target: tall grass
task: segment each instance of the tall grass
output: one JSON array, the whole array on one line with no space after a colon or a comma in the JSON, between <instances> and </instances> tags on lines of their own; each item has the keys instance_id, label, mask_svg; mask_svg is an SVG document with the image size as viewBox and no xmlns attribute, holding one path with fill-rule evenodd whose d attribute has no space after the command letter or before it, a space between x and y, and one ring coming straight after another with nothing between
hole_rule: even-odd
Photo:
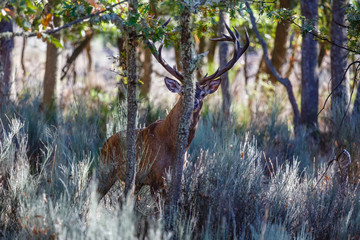
<instances>
[{"instance_id":1,"label":"tall grass","mask_svg":"<svg viewBox=\"0 0 360 240\"><path fill-rule=\"evenodd\" d=\"M112 205L98 203L95 192L97 181L93 176L97 168L100 147L107 136L124 127L124 113L121 109L105 112L103 106L89 108L80 100L65 113L57 113L55 122L48 122L42 112L38 111L39 100L28 98L18 103L2 108L0 136L0 237L6 239L53 238L60 239L168 239L172 237L183 239L347 239L360 235L360 197L357 185L350 181L345 188L337 182L336 172L330 170L322 177L326 164L323 157L312 143L308 143L306 135L294 138L288 125L279 119L281 108L271 105L268 112L256 117L259 121L248 121L244 126L231 119L224 125L219 114L209 111L201 119L196 136L191 146L185 163L180 206L180 213L176 227L172 233L166 233L162 226L162 215L154 213L154 202L147 197L142 197L138 200L128 199L121 208L114 200ZM314 157L318 164L313 165ZM148 195L146 188L143 194Z\"/></svg>"}]
</instances>

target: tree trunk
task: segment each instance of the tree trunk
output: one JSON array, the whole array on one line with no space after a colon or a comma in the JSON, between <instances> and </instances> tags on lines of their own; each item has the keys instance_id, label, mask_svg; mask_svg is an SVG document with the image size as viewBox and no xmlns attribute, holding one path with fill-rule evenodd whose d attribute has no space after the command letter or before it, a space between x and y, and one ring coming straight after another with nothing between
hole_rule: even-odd
<instances>
[{"instance_id":1,"label":"tree trunk","mask_svg":"<svg viewBox=\"0 0 360 240\"><path fill-rule=\"evenodd\" d=\"M12 61L11 57L11 53L14 46L14 41L13 37L8 39L4 38L5 39L0 39L0 106L8 100L10 95L10 87ZM13 32L13 30L12 21L7 21L3 19L2 19L0 23L0 33L7 32Z\"/></svg>"},{"instance_id":2,"label":"tree trunk","mask_svg":"<svg viewBox=\"0 0 360 240\"><path fill-rule=\"evenodd\" d=\"M59 68L60 64L58 54L59 56L59 52L55 45L49 42L47 44L46 56L45 71L43 89L43 105L46 110L53 109L54 105L56 83L59 77ZM54 21L54 27L57 27L61 25L61 17L54 15L53 23ZM50 10L54 8L57 0L50 0L48 2ZM60 41L61 34L58 32L52 35L52 36L59 41Z\"/></svg>"},{"instance_id":3,"label":"tree trunk","mask_svg":"<svg viewBox=\"0 0 360 240\"><path fill-rule=\"evenodd\" d=\"M23 75L23 81L25 81L26 75L26 71L27 73L25 63L25 51L27 39L25 36L23 39L23 43L21 53L21 64Z\"/></svg>"},{"instance_id":4,"label":"tree trunk","mask_svg":"<svg viewBox=\"0 0 360 240\"><path fill-rule=\"evenodd\" d=\"M352 113L352 119L355 124L355 125L357 129L357 134L360 129L359 127L360 123L360 84L358 81L357 91L356 96ZM360 66L360 63L359 64Z\"/></svg>"},{"instance_id":5,"label":"tree trunk","mask_svg":"<svg viewBox=\"0 0 360 240\"><path fill-rule=\"evenodd\" d=\"M303 37L302 47L301 52L302 56L301 69L302 73L301 110L301 124L309 128L317 128L318 121L317 117L318 109L318 91L319 87L317 66L318 46L317 41L314 36L309 33L305 33ZM315 28L318 20L318 0L301 0L301 12L304 17L308 20L312 20Z\"/></svg>"},{"instance_id":6,"label":"tree trunk","mask_svg":"<svg viewBox=\"0 0 360 240\"><path fill-rule=\"evenodd\" d=\"M335 124L339 123L343 117L346 111L347 106L349 102L349 81L346 74L344 75L345 70L347 66L347 50L343 49L332 44L331 47L330 58L331 56L331 88L333 92L331 100L332 119ZM347 46L347 29L344 27L345 23L345 7L349 2L346 0L333 0L332 5L332 15L331 28L330 32L331 40L341 46Z\"/></svg>"},{"instance_id":7,"label":"tree trunk","mask_svg":"<svg viewBox=\"0 0 360 240\"><path fill-rule=\"evenodd\" d=\"M228 119L229 115L230 115L231 105L231 97L229 87L229 81L228 72L227 72L221 76L222 103L222 107L223 119ZM220 44L219 50L219 54L220 66L223 67L225 66L227 62L228 50L228 46L227 42L223 41ZM219 13L219 37L225 30L225 25L228 21L228 17L226 13L222 10Z\"/></svg>"},{"instance_id":8,"label":"tree trunk","mask_svg":"<svg viewBox=\"0 0 360 240\"><path fill-rule=\"evenodd\" d=\"M152 65L152 54L150 50L151 49L146 48L145 50L144 48L144 54L143 71L143 75L141 79L142 83L140 93L142 97L147 97L150 91L151 83Z\"/></svg>"},{"instance_id":9,"label":"tree trunk","mask_svg":"<svg viewBox=\"0 0 360 240\"><path fill-rule=\"evenodd\" d=\"M144 50L144 59L142 67L143 69L143 73L141 79L141 80L144 83L141 85L140 94L142 97L147 98L149 94L151 86L151 75L153 71L152 56L151 50L147 48L145 49ZM157 19L158 17L157 5L157 1L153 0L149 0L149 10L151 15L153 15L154 19Z\"/></svg>"},{"instance_id":10,"label":"tree trunk","mask_svg":"<svg viewBox=\"0 0 360 240\"><path fill-rule=\"evenodd\" d=\"M119 37L117 40L117 44L119 52L119 68L123 70L126 70L127 67L125 66L127 65L126 60L126 50L124 46L125 45L124 43L125 41L123 37ZM126 95L126 89L124 84L124 80L122 76L120 76L120 81L118 84L118 101L121 102L125 99Z\"/></svg>"},{"instance_id":11,"label":"tree trunk","mask_svg":"<svg viewBox=\"0 0 360 240\"><path fill-rule=\"evenodd\" d=\"M127 144L126 161L126 174L124 196L133 195L135 183L136 161L136 136L135 132L136 126L137 104L136 91L137 82L138 78L137 73L137 55L136 51L137 45L137 36L135 28L128 29L126 50L127 54L127 69L128 73L127 94L128 113L127 114L127 129L126 140ZM138 11L138 0L129 0L129 10L128 21L130 22L134 18L136 18Z\"/></svg>"},{"instance_id":12,"label":"tree trunk","mask_svg":"<svg viewBox=\"0 0 360 240\"><path fill-rule=\"evenodd\" d=\"M66 77L67 74L71 67L71 66L76 60L83 50L86 50L86 52L88 59L88 72L90 72L92 63L91 55L90 51L91 51L90 47L90 43L92 39L93 35L93 32L88 32L84 40L83 40L78 44L77 45L74 50L70 57L68 57L68 58L65 65L62 69L62 73L61 80Z\"/></svg>"},{"instance_id":13,"label":"tree trunk","mask_svg":"<svg viewBox=\"0 0 360 240\"><path fill-rule=\"evenodd\" d=\"M216 47L217 44L216 41L210 41L209 44L209 48L208 50L209 52L207 56L208 60L208 63L214 63L214 59L215 55ZM217 24L212 26L213 32L215 32L216 33L218 29L218 25ZM210 68L208 72L211 72L212 71Z\"/></svg>"},{"instance_id":14,"label":"tree trunk","mask_svg":"<svg viewBox=\"0 0 360 240\"><path fill-rule=\"evenodd\" d=\"M273 66L269 58L268 53L267 46L264 40L261 36L258 30L256 21L252 11L248 2L246 2L247 12L249 13L250 17L250 21L251 21L254 32L260 43L262 47L263 51L263 55L264 61L271 72L275 77L286 89L290 103L292 107L294 116L293 120L294 126L294 130L296 137L299 133L300 117L300 113L299 111L297 102L295 98L291 82L288 78L282 78L277 71Z\"/></svg>"},{"instance_id":15,"label":"tree trunk","mask_svg":"<svg viewBox=\"0 0 360 240\"><path fill-rule=\"evenodd\" d=\"M201 36L203 37L200 37L199 42L198 53L204 53L205 51L206 44L206 40L205 36ZM203 57L201 60L200 58L199 66L201 66L197 69L196 76L196 77L198 80L202 78L203 76L202 68L204 60Z\"/></svg>"},{"instance_id":16,"label":"tree trunk","mask_svg":"<svg viewBox=\"0 0 360 240\"><path fill-rule=\"evenodd\" d=\"M181 51L179 45L180 44L174 44L175 59L178 72L179 71L183 70L182 69L181 56Z\"/></svg>"},{"instance_id":17,"label":"tree trunk","mask_svg":"<svg viewBox=\"0 0 360 240\"><path fill-rule=\"evenodd\" d=\"M287 58L286 58L289 40L289 35L290 27L291 23L288 21L284 21L282 22L277 24L274 43L274 47L271 54L271 60L272 64L280 75L281 76L283 76L282 72L283 74L282 68ZM280 2L279 9L283 8L292 9L293 7L292 0L280 0ZM271 76L271 80L274 84L275 83L277 82L276 78L272 75ZM267 72L270 73L269 69L267 67Z\"/></svg>"},{"instance_id":18,"label":"tree trunk","mask_svg":"<svg viewBox=\"0 0 360 240\"><path fill-rule=\"evenodd\" d=\"M180 43L184 78L183 82L184 94L182 105L182 113L178 128L178 133L176 145L176 149L174 169L172 169L172 178L170 183L169 194L166 204L166 213L165 211L166 227L168 231L173 229L177 213L177 206L180 198L181 186L181 181L182 177L184 160L186 152L186 149L188 142L189 129L191 120L192 112L194 105L194 93L195 83L193 74L195 69L193 61L193 42L191 26L191 13L189 7L185 5L182 10L180 18L181 38Z\"/></svg>"}]
</instances>

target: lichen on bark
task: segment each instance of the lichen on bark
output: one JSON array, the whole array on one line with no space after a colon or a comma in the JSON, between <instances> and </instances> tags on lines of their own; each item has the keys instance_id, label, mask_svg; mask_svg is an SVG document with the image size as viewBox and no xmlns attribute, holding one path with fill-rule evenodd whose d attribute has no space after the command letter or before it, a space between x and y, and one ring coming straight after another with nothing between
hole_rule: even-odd
<instances>
[{"instance_id":1,"label":"lichen on bark","mask_svg":"<svg viewBox=\"0 0 360 240\"><path fill-rule=\"evenodd\" d=\"M136 125L137 104L136 91L136 87L138 78L137 71L137 55L136 51L137 43L137 35L134 27L129 27L127 34L127 43L126 47L127 55L127 70L128 74L127 95L128 112L127 117L127 129L126 140L127 144L126 161L126 174L124 195L127 196L133 194L135 184L135 180L136 164L136 145L135 147L136 139L135 131ZM138 0L129 0L129 11L128 20L137 15L138 7Z\"/></svg>"},{"instance_id":2,"label":"lichen on bark","mask_svg":"<svg viewBox=\"0 0 360 240\"><path fill-rule=\"evenodd\" d=\"M183 82L183 91L184 95L182 99L182 113L178 128L178 132L176 146L175 163L172 170L172 178L169 190L169 196L166 203L166 211L165 213L167 229L171 231L177 212L177 205L180 197L181 187L181 179L182 177L184 160L188 141L189 130L194 103L195 75L194 77L195 64L193 56L193 52L194 46L191 27L191 6L187 5L184 2L180 17L181 39L180 43L181 59L183 68L182 72L184 77Z\"/></svg>"}]
</instances>

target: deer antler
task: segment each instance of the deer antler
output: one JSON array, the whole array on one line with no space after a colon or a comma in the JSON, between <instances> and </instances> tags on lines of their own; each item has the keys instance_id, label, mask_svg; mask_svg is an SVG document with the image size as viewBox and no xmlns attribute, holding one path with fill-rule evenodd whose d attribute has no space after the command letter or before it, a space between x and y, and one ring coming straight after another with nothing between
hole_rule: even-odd
<instances>
[{"instance_id":1,"label":"deer antler","mask_svg":"<svg viewBox=\"0 0 360 240\"><path fill-rule=\"evenodd\" d=\"M146 41L149 48L153 55L160 64L173 76L181 82L183 82L183 75L179 72L177 71L176 67L172 68L162 57L162 53L163 43L159 46L158 51L151 40L148 40ZM162 26L162 27L166 27L169 22L170 22L171 18L169 18Z\"/></svg>"},{"instance_id":2,"label":"deer antler","mask_svg":"<svg viewBox=\"0 0 360 240\"><path fill-rule=\"evenodd\" d=\"M240 48L240 44L239 40L240 36L237 30L233 27L235 34L234 33L226 23L225 22L225 26L230 36L223 34L222 33L222 37L210 39L210 40L217 41L230 41L235 43L235 47L234 54L233 58L224 66L221 68L219 67L215 73L209 76L205 75L199 82L200 86L211 80L218 78L226 72L231 69L236 62L247 49L249 45L249 37L246 28L245 29L246 42L243 48Z\"/></svg>"},{"instance_id":3,"label":"deer antler","mask_svg":"<svg viewBox=\"0 0 360 240\"><path fill-rule=\"evenodd\" d=\"M159 47L157 51L153 43L149 40L148 39L148 44L153 55L160 64L172 75L181 82L183 82L183 78L184 78L182 74L176 70L176 67L172 68L162 57L162 54L163 42Z\"/></svg>"}]
</instances>

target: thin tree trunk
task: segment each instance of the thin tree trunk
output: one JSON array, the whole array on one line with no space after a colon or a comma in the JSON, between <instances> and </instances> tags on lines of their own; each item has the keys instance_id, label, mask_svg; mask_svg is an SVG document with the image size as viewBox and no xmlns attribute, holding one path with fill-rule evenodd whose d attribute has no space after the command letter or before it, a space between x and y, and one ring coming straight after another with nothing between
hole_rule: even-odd
<instances>
[{"instance_id":1,"label":"thin tree trunk","mask_svg":"<svg viewBox=\"0 0 360 240\"><path fill-rule=\"evenodd\" d=\"M140 93L142 97L147 97L150 91L151 85L152 64L152 54L150 50L151 49L146 48L145 50L144 48L144 60L142 68L143 68L143 75L141 79L141 80L143 83L141 86Z\"/></svg>"},{"instance_id":2,"label":"thin tree trunk","mask_svg":"<svg viewBox=\"0 0 360 240\"><path fill-rule=\"evenodd\" d=\"M245 91L247 94L247 88L249 79L248 68L248 53L249 52L245 51L244 56L244 71L245 87Z\"/></svg>"},{"instance_id":3,"label":"thin tree trunk","mask_svg":"<svg viewBox=\"0 0 360 240\"><path fill-rule=\"evenodd\" d=\"M228 72L227 72L221 76L222 103L222 107L223 119L228 119L229 115L230 115L231 105L231 97L229 87L229 81ZM221 67L225 66L227 62L228 50L228 46L227 42L224 41L220 43L219 52L220 65ZM221 35L225 30L225 26L224 26L228 21L228 17L226 13L222 10L219 13L219 31Z\"/></svg>"},{"instance_id":4,"label":"thin tree trunk","mask_svg":"<svg viewBox=\"0 0 360 240\"><path fill-rule=\"evenodd\" d=\"M327 50L327 43L319 43L320 51L319 49L318 62L317 64L320 68L323 61L324 57L325 58Z\"/></svg>"},{"instance_id":5,"label":"thin tree trunk","mask_svg":"<svg viewBox=\"0 0 360 240\"><path fill-rule=\"evenodd\" d=\"M47 110L56 106L54 104L55 97L55 93L56 83L59 77L59 56L58 58L59 53L58 49L53 43L47 42L46 58L45 71L43 89L43 105L46 111ZM53 20L55 28L61 25L61 18L55 15ZM57 0L51 0L48 2L50 10L54 8ZM58 32L52 35L52 36L59 41L60 41L61 34Z\"/></svg>"},{"instance_id":6,"label":"thin tree trunk","mask_svg":"<svg viewBox=\"0 0 360 240\"><path fill-rule=\"evenodd\" d=\"M180 44L176 44L174 45L175 59L178 72L179 71L183 70L182 69L181 56L181 51L179 45Z\"/></svg>"},{"instance_id":7,"label":"thin tree trunk","mask_svg":"<svg viewBox=\"0 0 360 240\"><path fill-rule=\"evenodd\" d=\"M145 49L144 50L144 61L142 66L143 70L143 75L140 80L144 83L141 86L140 92L141 96L147 98L149 94L151 87L151 75L153 71L152 56L151 50L147 48ZM150 8L150 12L154 17L154 19L158 19L157 2L158 1L152 0L149 1Z\"/></svg>"},{"instance_id":8,"label":"thin tree trunk","mask_svg":"<svg viewBox=\"0 0 360 240\"><path fill-rule=\"evenodd\" d=\"M334 45L331 45L331 50L330 54L331 60L331 89L334 90L331 100L332 118L334 123L339 123L343 117L346 111L347 106L349 102L349 81L347 75L343 75L347 66L347 51ZM345 7L348 3L348 0L333 0L332 9L332 16L330 36L332 41L337 43L338 45L345 46L347 45L347 29L343 26L347 24L345 24Z\"/></svg>"},{"instance_id":9,"label":"thin tree trunk","mask_svg":"<svg viewBox=\"0 0 360 240\"><path fill-rule=\"evenodd\" d=\"M126 174L124 195L126 197L133 194L135 185L136 159L136 136L135 132L136 126L137 104L136 91L137 82L138 78L137 73L137 55L136 51L137 47L137 36L135 28L129 28L128 31L126 51L127 51L127 69L128 73L127 96L128 111L127 118L127 131L126 140L127 144L126 161ZM129 10L128 21L136 17L138 10L138 0L129 0Z\"/></svg>"},{"instance_id":10,"label":"thin tree trunk","mask_svg":"<svg viewBox=\"0 0 360 240\"><path fill-rule=\"evenodd\" d=\"M302 73L301 110L301 124L309 128L317 128L318 121L317 117L318 109L318 91L319 87L317 65L318 47L317 40L310 33L306 33L303 39L301 52L302 56L301 69ZM312 20L315 28L317 26L318 12L318 0L301 0L301 12L304 17L308 20Z\"/></svg>"},{"instance_id":11,"label":"thin tree trunk","mask_svg":"<svg viewBox=\"0 0 360 240\"><path fill-rule=\"evenodd\" d=\"M322 26L326 28L326 29L330 29L331 17L332 15L330 5L328 0L319 0L319 5L321 6L322 10ZM328 51L328 43L326 42L319 42L319 46L318 63L318 67L320 68L322 63L326 56Z\"/></svg>"},{"instance_id":12,"label":"thin tree trunk","mask_svg":"<svg viewBox=\"0 0 360 240\"><path fill-rule=\"evenodd\" d=\"M85 47L86 53L88 60L88 73L92 71L92 62L91 47L91 43L92 42L88 41ZM91 34L93 34L92 32Z\"/></svg>"},{"instance_id":13,"label":"thin tree trunk","mask_svg":"<svg viewBox=\"0 0 360 240\"><path fill-rule=\"evenodd\" d=\"M273 66L269 58L268 53L267 46L264 40L261 36L257 28L257 26L255 18L248 2L245 2L246 6L250 15L250 18L255 34L259 41L261 45L263 50L265 63L266 63L271 72L275 77L286 89L288 96L290 102L292 107L293 113L294 115L293 120L295 135L298 135L299 131L300 119L300 114L296 100L293 91L292 85L288 78L282 78Z\"/></svg>"},{"instance_id":14,"label":"thin tree trunk","mask_svg":"<svg viewBox=\"0 0 360 240\"><path fill-rule=\"evenodd\" d=\"M205 51L206 44L206 40L205 36L201 36L203 37L200 37L199 41L199 45L198 52L200 53L204 53ZM197 71L196 73L196 77L197 79L201 79L203 75L202 71L201 66L203 66L203 60L204 62L203 57L201 60L200 58L199 66L200 66Z\"/></svg>"},{"instance_id":15,"label":"thin tree trunk","mask_svg":"<svg viewBox=\"0 0 360 240\"><path fill-rule=\"evenodd\" d=\"M25 58L25 51L27 38L25 36L23 39L23 42L21 54L21 65L23 73L23 81L24 81L26 77L26 73Z\"/></svg>"},{"instance_id":16,"label":"thin tree trunk","mask_svg":"<svg viewBox=\"0 0 360 240\"><path fill-rule=\"evenodd\" d=\"M0 106L8 100L10 95L11 79L11 70L12 64L11 53L14 46L14 41L13 37L8 39L4 38L5 39L0 39ZM2 19L0 23L0 33L5 32L13 32L13 30L12 21L7 21L3 19Z\"/></svg>"},{"instance_id":17,"label":"thin tree trunk","mask_svg":"<svg viewBox=\"0 0 360 240\"><path fill-rule=\"evenodd\" d=\"M358 81L357 91L353 108L352 115L352 119L356 125L355 126L357 127L357 131L359 131L360 129L359 127L360 123L360 84ZM360 69L360 62L358 65ZM354 72L357 74L358 74L358 72ZM356 79L356 76L355 77Z\"/></svg>"},{"instance_id":18,"label":"thin tree trunk","mask_svg":"<svg viewBox=\"0 0 360 240\"><path fill-rule=\"evenodd\" d=\"M174 169L172 169L172 178L170 183L169 194L166 204L165 214L167 230L173 230L174 224L177 214L177 206L180 198L181 186L181 181L182 177L184 160L188 141L189 130L194 102L194 90L195 86L194 75L193 73L195 69L193 61L193 47L191 24L191 13L189 7L185 5L182 10L180 18L181 38L181 52L184 78L183 82L184 92L184 96L182 104L182 113L178 128L178 133L176 145L176 149Z\"/></svg>"},{"instance_id":19,"label":"thin tree trunk","mask_svg":"<svg viewBox=\"0 0 360 240\"><path fill-rule=\"evenodd\" d=\"M92 59L91 61L90 47L90 43L93 36L93 35L92 31L91 33L87 34L84 40L82 40L74 50L70 57L67 60L65 65L62 69L62 73L61 80L66 77L66 76L72 65L83 50L84 50L85 48L88 59L88 71L92 70L91 69Z\"/></svg>"},{"instance_id":20,"label":"thin tree trunk","mask_svg":"<svg viewBox=\"0 0 360 240\"><path fill-rule=\"evenodd\" d=\"M208 50L209 52L207 56L208 60L208 63L214 63L214 62L216 47L217 44L216 41L210 41L209 44L209 50ZM218 28L218 25L217 24L212 26L214 32L217 32ZM212 71L207 71L210 72ZM210 68L209 70L211 70Z\"/></svg>"},{"instance_id":21,"label":"thin tree trunk","mask_svg":"<svg viewBox=\"0 0 360 240\"><path fill-rule=\"evenodd\" d=\"M286 61L287 58L286 58L289 40L289 35L290 27L291 23L288 21L284 21L282 22L277 24L274 43L274 47L271 54L271 61L273 65L279 74L282 76L282 67ZM291 0L280 0L280 2L279 9L283 8L292 9L293 5ZM271 80L273 83L277 82L276 78L272 75L271 76ZM270 73L269 69L267 67L267 72Z\"/></svg>"},{"instance_id":22,"label":"thin tree trunk","mask_svg":"<svg viewBox=\"0 0 360 240\"><path fill-rule=\"evenodd\" d=\"M126 60L126 50L124 47L124 43L125 41L123 37L119 37L117 40L117 44L119 52L119 68L122 68L122 70L126 70L127 67L125 66L127 65ZM118 98L119 102L121 102L125 99L126 95L126 91L122 77L118 85Z\"/></svg>"}]
</instances>

